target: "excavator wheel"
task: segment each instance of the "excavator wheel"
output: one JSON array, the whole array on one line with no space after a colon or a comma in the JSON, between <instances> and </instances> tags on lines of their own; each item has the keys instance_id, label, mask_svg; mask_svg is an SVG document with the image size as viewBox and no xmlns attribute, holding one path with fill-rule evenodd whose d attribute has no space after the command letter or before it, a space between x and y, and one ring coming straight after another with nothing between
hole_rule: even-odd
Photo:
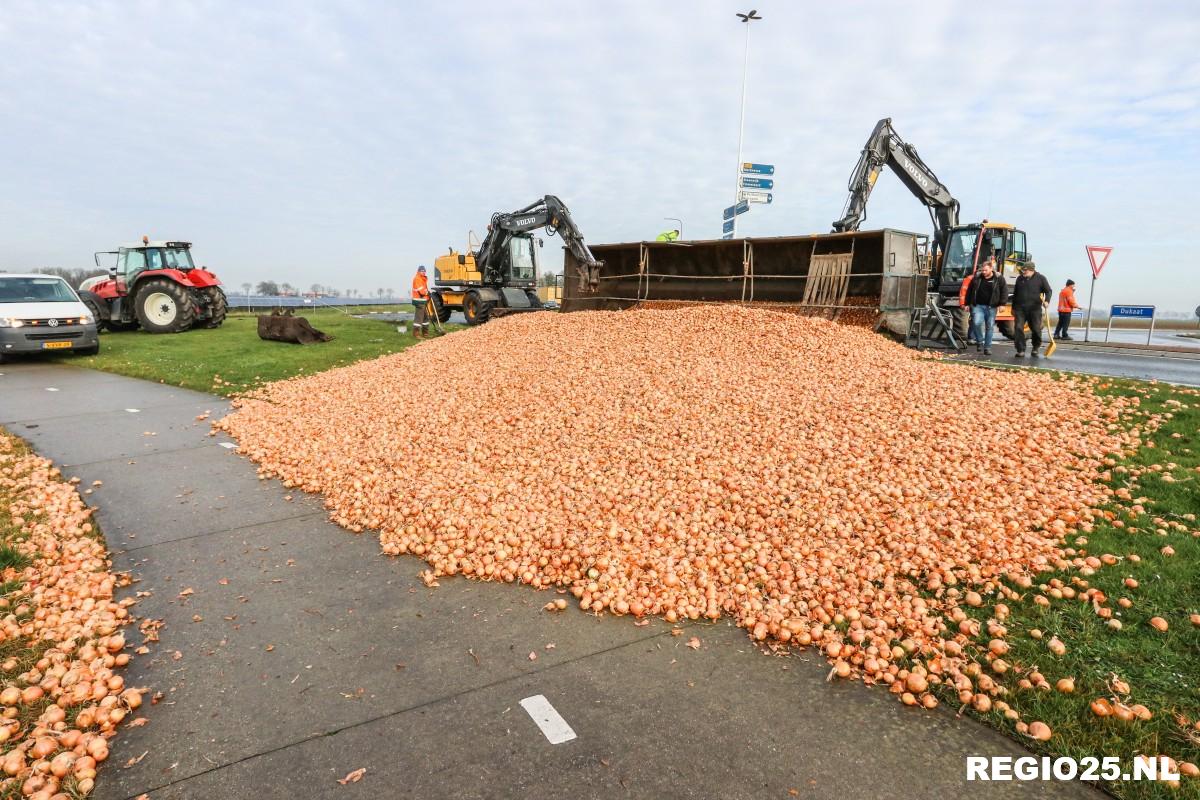
<instances>
[{"instance_id":1,"label":"excavator wheel","mask_svg":"<svg viewBox=\"0 0 1200 800\"><path fill-rule=\"evenodd\" d=\"M452 309L446 307L440 294L436 293L431 293L431 297L436 315L439 322L444 324L448 322L452 313Z\"/></svg>"},{"instance_id":2,"label":"excavator wheel","mask_svg":"<svg viewBox=\"0 0 1200 800\"><path fill-rule=\"evenodd\" d=\"M468 324L473 326L481 324L487 321L490 316L494 303L482 299L477 292L471 291L466 296L464 300L464 315Z\"/></svg>"},{"instance_id":3,"label":"excavator wheel","mask_svg":"<svg viewBox=\"0 0 1200 800\"><path fill-rule=\"evenodd\" d=\"M198 290L207 300L210 313L208 317L200 322L200 326L206 328L216 328L221 326L227 316L227 299L225 294L219 286L213 286Z\"/></svg>"}]
</instances>

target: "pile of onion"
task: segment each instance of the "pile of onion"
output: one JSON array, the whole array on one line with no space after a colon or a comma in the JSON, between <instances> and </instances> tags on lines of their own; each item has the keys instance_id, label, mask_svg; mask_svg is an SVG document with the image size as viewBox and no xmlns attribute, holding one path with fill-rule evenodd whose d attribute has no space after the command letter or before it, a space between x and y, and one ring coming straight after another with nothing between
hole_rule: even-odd
<instances>
[{"instance_id":1,"label":"pile of onion","mask_svg":"<svg viewBox=\"0 0 1200 800\"><path fill-rule=\"evenodd\" d=\"M32 664L13 657L0 664L0 795L14 790L33 798L50 798L65 790L87 795L93 788L97 765L108 757L108 739L115 734L117 725L141 704L142 690L127 687L117 671L130 661L121 627L129 622L132 599L116 601L112 592L128 578L112 574L103 542L93 532L90 509L50 461L29 453L16 439L0 429L0 495L9 501L0 511L20 530L11 544L31 562L23 570L4 569L3 581L20 581L20 588L0 601L0 641L17 641L29 647L49 645ZM74 724L67 724L68 712L75 712ZM21 723L36 714L32 724Z\"/></svg>"},{"instance_id":2,"label":"pile of onion","mask_svg":"<svg viewBox=\"0 0 1200 800\"><path fill-rule=\"evenodd\" d=\"M858 327L751 308L704 306L630 311L514 315L383 358L279 383L236 401L237 411L218 423L259 466L260 474L323 496L334 521L353 531L378 530L385 554L414 554L427 562L426 583L454 575L570 591L585 611L681 620L730 616L764 645L820 647L835 675L886 684L906 704L933 707L938 686L979 711L1020 717L1003 699L1002 676L1038 688L1072 691L1074 685L1008 661L1005 601L1055 602L1080 602L1112 614L1106 600L1084 578L1108 564L1064 543L1090 529L1113 492L1105 483L1118 458L1137 449L1141 430L1118 422L1138 399L1101 399L1079 379L1056 380L1036 373L970 370L923 356ZM1049 637L1047 658L1066 652L1063 641ZM1048 726L1028 726L1037 740L1051 735ZM1049 578L1051 570L1075 570L1074 578ZM978 611L994 604L992 617L981 624Z\"/></svg>"}]
</instances>

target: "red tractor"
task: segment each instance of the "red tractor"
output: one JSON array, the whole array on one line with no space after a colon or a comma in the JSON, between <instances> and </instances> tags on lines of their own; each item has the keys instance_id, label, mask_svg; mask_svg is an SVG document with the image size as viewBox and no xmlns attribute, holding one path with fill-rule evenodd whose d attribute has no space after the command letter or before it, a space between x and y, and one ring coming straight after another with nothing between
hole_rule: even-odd
<instances>
[{"instance_id":1,"label":"red tractor","mask_svg":"<svg viewBox=\"0 0 1200 800\"><path fill-rule=\"evenodd\" d=\"M151 241L144 236L140 245L123 246L116 250L95 253L96 266L101 266L99 255L116 255L116 264L110 267L108 276L99 276L87 279L80 286L80 297L94 315L99 327L117 331L140 328L153 333L177 333L193 327L215 328L223 324L227 309L226 297L216 276L206 269L193 266L189 242L169 241Z\"/></svg>"}]
</instances>

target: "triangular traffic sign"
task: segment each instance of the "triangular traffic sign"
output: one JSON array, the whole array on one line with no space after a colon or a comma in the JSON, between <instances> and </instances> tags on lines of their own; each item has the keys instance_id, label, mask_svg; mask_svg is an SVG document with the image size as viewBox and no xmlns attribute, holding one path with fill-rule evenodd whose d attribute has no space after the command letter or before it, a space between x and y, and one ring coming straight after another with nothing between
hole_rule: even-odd
<instances>
[{"instance_id":1,"label":"triangular traffic sign","mask_svg":"<svg viewBox=\"0 0 1200 800\"><path fill-rule=\"evenodd\" d=\"M1098 278L1108 259L1112 251L1113 247L1103 246L1086 246L1086 249L1093 273L1094 278Z\"/></svg>"}]
</instances>

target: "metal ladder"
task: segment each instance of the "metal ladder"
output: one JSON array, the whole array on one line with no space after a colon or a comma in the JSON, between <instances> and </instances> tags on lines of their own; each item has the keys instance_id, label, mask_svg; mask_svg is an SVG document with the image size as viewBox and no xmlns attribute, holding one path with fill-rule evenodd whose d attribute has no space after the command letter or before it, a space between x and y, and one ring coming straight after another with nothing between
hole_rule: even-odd
<instances>
[{"instance_id":1,"label":"metal ladder","mask_svg":"<svg viewBox=\"0 0 1200 800\"><path fill-rule=\"evenodd\" d=\"M925 306L912 309L905 341L906 345L921 349L926 340L931 343L943 339L947 341L949 345L957 350L965 349L965 342L961 341L955 333L953 318L947 311L939 306L939 294L935 292L928 292Z\"/></svg>"}]
</instances>

